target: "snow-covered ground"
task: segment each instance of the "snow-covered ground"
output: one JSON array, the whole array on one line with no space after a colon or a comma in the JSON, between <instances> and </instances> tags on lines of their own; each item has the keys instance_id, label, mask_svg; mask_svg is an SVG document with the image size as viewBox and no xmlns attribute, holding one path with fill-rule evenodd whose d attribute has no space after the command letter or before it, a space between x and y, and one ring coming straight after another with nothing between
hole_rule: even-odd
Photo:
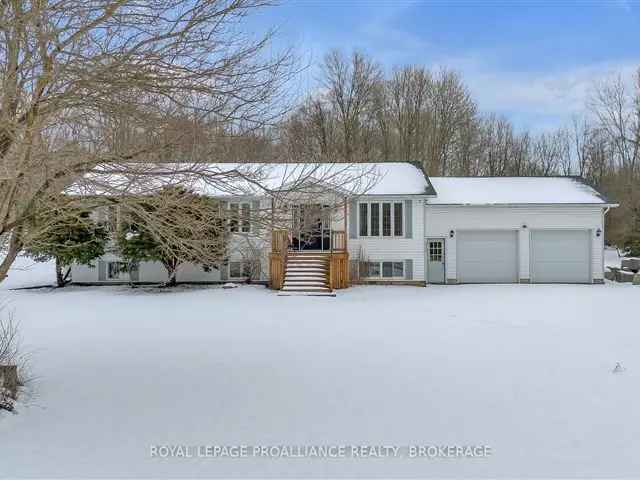
<instances>
[{"instance_id":1,"label":"snow-covered ground","mask_svg":"<svg viewBox=\"0 0 640 480\"><path fill-rule=\"evenodd\" d=\"M621 265L621 258L618 249L611 247L606 247L604 252L604 256L605 266L620 267Z\"/></svg>"},{"instance_id":2,"label":"snow-covered ground","mask_svg":"<svg viewBox=\"0 0 640 480\"><path fill-rule=\"evenodd\" d=\"M640 347L640 321L630 310L640 303L640 286L608 283L603 286L533 285L410 287L359 287L340 292L336 298L280 297L261 287L222 288L132 289L125 287L77 287L3 292L20 320L25 343L32 352L38 395L29 406L19 405L19 414L0 416L0 477L193 477L197 476L270 477L415 477L419 476L470 477L635 477L640 471ZM491 457L470 459L386 458L381 459L247 458L150 458L150 446L163 445L489 445ZM41 284L47 270L38 266L22 281ZM626 371L611 373L617 361Z\"/></svg>"}]
</instances>

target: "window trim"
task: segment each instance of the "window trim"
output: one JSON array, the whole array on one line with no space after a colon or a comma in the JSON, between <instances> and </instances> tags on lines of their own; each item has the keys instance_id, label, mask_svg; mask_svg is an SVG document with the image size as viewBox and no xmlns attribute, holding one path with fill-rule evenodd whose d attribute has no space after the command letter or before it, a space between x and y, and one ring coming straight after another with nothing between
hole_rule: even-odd
<instances>
[{"instance_id":1,"label":"window trim","mask_svg":"<svg viewBox=\"0 0 640 480\"><path fill-rule=\"evenodd\" d=\"M362 238L376 238L383 239L406 238L406 211L404 201L400 200L374 200L358 202L357 217L357 226L358 236ZM383 216L384 204L390 204L390 231L391 235L384 235L383 222L384 224ZM371 205L378 204L378 235L371 235L373 222ZM396 235L395 214L396 204L400 204L401 214L401 235ZM362 215L361 205L367 204L366 222L367 221L366 235L362 235L362 223L361 221Z\"/></svg>"}]
</instances>

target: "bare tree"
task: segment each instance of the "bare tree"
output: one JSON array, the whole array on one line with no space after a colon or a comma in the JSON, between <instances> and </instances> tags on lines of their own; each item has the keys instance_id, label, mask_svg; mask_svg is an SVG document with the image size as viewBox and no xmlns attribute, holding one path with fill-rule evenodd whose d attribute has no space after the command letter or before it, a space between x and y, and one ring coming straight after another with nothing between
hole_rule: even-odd
<instances>
[{"instance_id":1,"label":"bare tree","mask_svg":"<svg viewBox=\"0 0 640 480\"><path fill-rule=\"evenodd\" d=\"M105 165L125 163L132 172L146 162L163 160L176 144L197 145L190 137L197 134L203 121L220 132L233 133L256 129L276 119L282 110L275 105L283 84L291 72L291 54L268 55L265 49L272 35L271 31L256 39L242 33L238 25L247 14L269 2L261 0L59 0L51 1L19 1L0 2L0 235L8 249L0 266L0 281L4 277L23 244L23 226L38 208L45 208L44 199L58 192L80 177ZM192 161L202 152L187 152Z\"/></svg>"},{"instance_id":2,"label":"bare tree","mask_svg":"<svg viewBox=\"0 0 640 480\"><path fill-rule=\"evenodd\" d=\"M326 55L324 62L322 84L326 91L326 97L337 116L338 125L341 132L341 160L348 162L356 160L356 153L360 152L368 146L365 140L368 123L374 118L373 111L375 101L376 88L382 77L380 68L377 64L360 52L354 52L348 60L339 51L335 50ZM357 158L360 162L366 158Z\"/></svg>"},{"instance_id":3,"label":"bare tree","mask_svg":"<svg viewBox=\"0 0 640 480\"><path fill-rule=\"evenodd\" d=\"M629 92L620 76L613 80L596 85L590 107L597 120L599 128L606 133L613 147L621 168L629 172L636 173L640 160L640 69L636 76L635 92Z\"/></svg>"},{"instance_id":4,"label":"bare tree","mask_svg":"<svg viewBox=\"0 0 640 480\"><path fill-rule=\"evenodd\" d=\"M444 175L449 175L452 151L459 136L459 132L472 121L476 114L477 108L468 89L463 83L460 76L452 71L443 69L435 76L430 101L430 110L433 120L433 126L428 148L427 168L429 172Z\"/></svg>"},{"instance_id":5,"label":"bare tree","mask_svg":"<svg viewBox=\"0 0 640 480\"><path fill-rule=\"evenodd\" d=\"M433 83L430 72L421 67L407 67L395 71L385 85L387 109L382 110L390 126L386 133L386 137L396 137L396 140L388 139L386 143L393 145L393 159L407 161L420 161L424 156L425 143L424 139L428 136L428 129L431 125L431 118L429 101L432 95Z\"/></svg>"}]
</instances>

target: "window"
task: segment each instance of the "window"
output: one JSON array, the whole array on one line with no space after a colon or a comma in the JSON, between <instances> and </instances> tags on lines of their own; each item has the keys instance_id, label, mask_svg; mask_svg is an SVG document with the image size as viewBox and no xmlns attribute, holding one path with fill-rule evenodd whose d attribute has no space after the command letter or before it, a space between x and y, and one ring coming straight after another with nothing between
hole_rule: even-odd
<instances>
[{"instance_id":1,"label":"window","mask_svg":"<svg viewBox=\"0 0 640 480\"><path fill-rule=\"evenodd\" d=\"M230 210L229 231L232 232L237 232L238 230L238 210L239 206L237 203L234 203L230 204Z\"/></svg>"},{"instance_id":2,"label":"window","mask_svg":"<svg viewBox=\"0 0 640 480\"><path fill-rule=\"evenodd\" d=\"M380 277L380 263L378 262L369 262L368 267L368 277Z\"/></svg>"},{"instance_id":3,"label":"window","mask_svg":"<svg viewBox=\"0 0 640 480\"><path fill-rule=\"evenodd\" d=\"M241 207L241 213L242 211L241 218L242 218L241 231L244 233L249 233L250 231L250 204L248 203L243 203Z\"/></svg>"},{"instance_id":4,"label":"window","mask_svg":"<svg viewBox=\"0 0 640 480\"><path fill-rule=\"evenodd\" d=\"M122 274L127 272L127 263L123 262L108 262L108 279L120 279Z\"/></svg>"},{"instance_id":5,"label":"window","mask_svg":"<svg viewBox=\"0 0 640 480\"><path fill-rule=\"evenodd\" d=\"M382 236L391 236L391 203L382 203Z\"/></svg>"},{"instance_id":6,"label":"window","mask_svg":"<svg viewBox=\"0 0 640 480\"><path fill-rule=\"evenodd\" d=\"M372 202L368 203L359 203L359 236L364 237L368 236L375 237L402 237L404 233L404 204L401 202Z\"/></svg>"},{"instance_id":7,"label":"window","mask_svg":"<svg viewBox=\"0 0 640 480\"><path fill-rule=\"evenodd\" d=\"M429 243L429 258L431 262L442 262L442 241L433 241Z\"/></svg>"},{"instance_id":8,"label":"window","mask_svg":"<svg viewBox=\"0 0 640 480\"><path fill-rule=\"evenodd\" d=\"M250 214L251 216L251 207L250 203L230 203L229 206L230 213L229 214L229 232L238 232L249 233L251 230Z\"/></svg>"},{"instance_id":9,"label":"window","mask_svg":"<svg viewBox=\"0 0 640 480\"><path fill-rule=\"evenodd\" d=\"M360 221L359 236L368 236L368 203L360 203L359 207L360 211Z\"/></svg>"},{"instance_id":10,"label":"window","mask_svg":"<svg viewBox=\"0 0 640 480\"><path fill-rule=\"evenodd\" d=\"M403 236L403 204L397 201L394 205L394 236Z\"/></svg>"},{"instance_id":11,"label":"window","mask_svg":"<svg viewBox=\"0 0 640 480\"><path fill-rule=\"evenodd\" d=\"M382 274L383 278L389 278L393 277L393 263L391 262L382 262Z\"/></svg>"},{"instance_id":12,"label":"window","mask_svg":"<svg viewBox=\"0 0 640 480\"><path fill-rule=\"evenodd\" d=\"M230 262L229 267L229 277L234 278L240 278L241 274L242 262Z\"/></svg>"},{"instance_id":13,"label":"window","mask_svg":"<svg viewBox=\"0 0 640 480\"><path fill-rule=\"evenodd\" d=\"M404 277L404 262L393 262L393 277Z\"/></svg>"},{"instance_id":14,"label":"window","mask_svg":"<svg viewBox=\"0 0 640 480\"><path fill-rule=\"evenodd\" d=\"M404 278L404 262L378 261L366 262L361 265L361 277L373 279L379 278L394 279L400 279Z\"/></svg>"},{"instance_id":15,"label":"window","mask_svg":"<svg viewBox=\"0 0 640 480\"><path fill-rule=\"evenodd\" d=\"M254 263L250 261L233 261L229 263L229 278L249 278L253 276L254 270Z\"/></svg>"},{"instance_id":16,"label":"window","mask_svg":"<svg viewBox=\"0 0 640 480\"><path fill-rule=\"evenodd\" d=\"M377 203L373 203L370 205L371 213L371 236L380 236L380 205Z\"/></svg>"}]
</instances>

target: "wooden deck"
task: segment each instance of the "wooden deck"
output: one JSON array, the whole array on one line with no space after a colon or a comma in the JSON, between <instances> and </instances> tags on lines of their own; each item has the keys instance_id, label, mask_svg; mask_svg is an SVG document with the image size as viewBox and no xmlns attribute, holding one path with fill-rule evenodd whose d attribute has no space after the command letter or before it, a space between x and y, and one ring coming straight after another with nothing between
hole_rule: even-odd
<instances>
[{"instance_id":1,"label":"wooden deck","mask_svg":"<svg viewBox=\"0 0 640 480\"><path fill-rule=\"evenodd\" d=\"M347 288L349 285L349 258L347 248L347 238L344 231L333 231L331 239L331 249L321 253L329 258L328 285L333 290ZM281 290L283 286L287 267L287 260L289 256L289 232L284 229L272 230L271 252L269 258L269 288L276 290Z\"/></svg>"}]
</instances>

